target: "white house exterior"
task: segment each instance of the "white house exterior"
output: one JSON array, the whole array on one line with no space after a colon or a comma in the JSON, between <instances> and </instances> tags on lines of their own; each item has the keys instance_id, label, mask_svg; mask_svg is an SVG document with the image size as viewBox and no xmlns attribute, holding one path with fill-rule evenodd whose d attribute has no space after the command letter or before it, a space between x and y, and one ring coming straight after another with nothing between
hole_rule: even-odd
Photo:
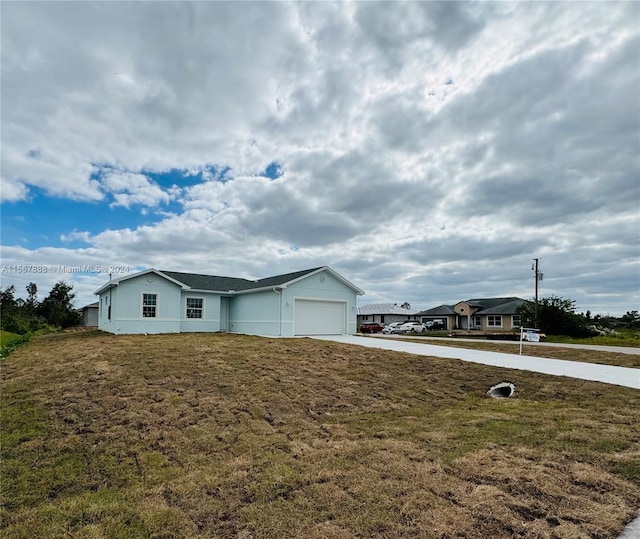
<instances>
[{"instance_id":1,"label":"white house exterior","mask_svg":"<svg viewBox=\"0 0 640 539\"><path fill-rule=\"evenodd\" d=\"M96 302L85 306L80 309L82 316L83 322L83 326L89 327L93 327L98 326L99 314L99 306L98 302Z\"/></svg>"},{"instance_id":2,"label":"white house exterior","mask_svg":"<svg viewBox=\"0 0 640 539\"><path fill-rule=\"evenodd\" d=\"M94 293L99 296L98 328L116 334L198 332L212 332L223 331L270 336L285 336L327 334L352 334L356 332L356 297L365 293L329 267L325 266L253 281L241 278L225 277L150 269L109 281Z\"/></svg>"},{"instance_id":3,"label":"white house exterior","mask_svg":"<svg viewBox=\"0 0 640 539\"><path fill-rule=\"evenodd\" d=\"M389 324L395 322L405 322L411 320L417 320L416 314L420 311L411 308L407 303L400 305L396 303L385 303L383 304L371 304L358 307L358 324L376 322L384 324Z\"/></svg>"}]
</instances>

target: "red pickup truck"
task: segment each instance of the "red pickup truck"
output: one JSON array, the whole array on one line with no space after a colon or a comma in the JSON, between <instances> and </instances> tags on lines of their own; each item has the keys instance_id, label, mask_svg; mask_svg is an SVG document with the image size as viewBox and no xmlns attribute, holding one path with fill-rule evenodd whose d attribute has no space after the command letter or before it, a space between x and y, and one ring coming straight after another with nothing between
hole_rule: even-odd
<instances>
[{"instance_id":1,"label":"red pickup truck","mask_svg":"<svg viewBox=\"0 0 640 539\"><path fill-rule=\"evenodd\" d=\"M385 325L380 323L364 323L360 325L360 332L363 333L373 333L380 332L384 329Z\"/></svg>"}]
</instances>

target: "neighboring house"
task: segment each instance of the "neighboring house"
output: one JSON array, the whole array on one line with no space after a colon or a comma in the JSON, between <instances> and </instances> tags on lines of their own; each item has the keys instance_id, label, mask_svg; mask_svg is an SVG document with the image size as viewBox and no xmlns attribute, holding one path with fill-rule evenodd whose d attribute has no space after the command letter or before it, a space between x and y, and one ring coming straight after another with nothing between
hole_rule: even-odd
<instances>
[{"instance_id":1,"label":"neighboring house","mask_svg":"<svg viewBox=\"0 0 640 539\"><path fill-rule=\"evenodd\" d=\"M358 307L358 313L357 320L358 326L363 323L368 323L377 322L385 324L389 324L393 322L404 322L410 320L418 320L415 315L418 313L418 310L411 309L409 304L405 303L400 306L394 303L384 303L382 304L372 304Z\"/></svg>"},{"instance_id":2,"label":"neighboring house","mask_svg":"<svg viewBox=\"0 0 640 539\"><path fill-rule=\"evenodd\" d=\"M466 329L488 331L510 330L521 327L521 317L517 312L517 308L527 301L516 297L507 297L505 298L494 298L472 299L461 301L454 305L444 305L418 313L419 319L423 322L430 320L440 320L444 322L445 329Z\"/></svg>"},{"instance_id":3,"label":"neighboring house","mask_svg":"<svg viewBox=\"0 0 640 539\"><path fill-rule=\"evenodd\" d=\"M99 329L116 334L230 331L240 333L271 336L284 336L326 334L354 334L356 330L356 297L365 293L329 267L325 266L256 280L150 269L109 281L94 293L99 296Z\"/></svg>"},{"instance_id":4,"label":"neighboring house","mask_svg":"<svg viewBox=\"0 0 640 539\"><path fill-rule=\"evenodd\" d=\"M79 310L82 316L82 325L89 327L97 327L99 319L99 302L94 302L96 303L89 304L83 307Z\"/></svg>"}]
</instances>

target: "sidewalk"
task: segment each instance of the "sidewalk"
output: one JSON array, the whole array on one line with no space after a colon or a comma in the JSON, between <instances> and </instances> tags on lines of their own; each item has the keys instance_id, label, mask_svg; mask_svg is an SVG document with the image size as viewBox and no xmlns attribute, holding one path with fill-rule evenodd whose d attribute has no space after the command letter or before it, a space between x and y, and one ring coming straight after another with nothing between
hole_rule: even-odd
<instances>
[{"instance_id":1,"label":"sidewalk","mask_svg":"<svg viewBox=\"0 0 640 539\"><path fill-rule=\"evenodd\" d=\"M516 369L558 376L565 376L579 379L602 382L636 389L640 389L640 369L604 365L535 357L531 356L473 350L403 341L399 339L384 339L347 335L337 335L333 336L316 336L312 338L381 349L405 352L418 355L448 358L494 366Z\"/></svg>"}]
</instances>

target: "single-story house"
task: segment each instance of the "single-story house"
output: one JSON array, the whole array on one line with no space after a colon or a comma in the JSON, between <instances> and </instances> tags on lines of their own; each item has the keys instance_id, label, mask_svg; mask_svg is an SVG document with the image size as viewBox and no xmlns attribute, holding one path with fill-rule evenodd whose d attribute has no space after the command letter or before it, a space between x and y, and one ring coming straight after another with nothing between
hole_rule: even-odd
<instances>
[{"instance_id":1,"label":"single-story house","mask_svg":"<svg viewBox=\"0 0 640 539\"><path fill-rule=\"evenodd\" d=\"M419 311L411 308L406 302L401 305L393 303L384 303L382 304L371 304L358 307L357 314L357 319L358 327L363 323L371 323L376 322L384 324L389 324L395 322L405 322L411 320L418 320L416 315Z\"/></svg>"},{"instance_id":2,"label":"single-story house","mask_svg":"<svg viewBox=\"0 0 640 539\"><path fill-rule=\"evenodd\" d=\"M517 308L527 301L516 297L506 297L504 298L491 298L471 299L459 302L454 305L443 305L417 313L418 318L424 323L429 320L438 321L444 325L444 329L466 329L488 331L511 330L522 326L521 316L517 312Z\"/></svg>"},{"instance_id":3,"label":"single-story house","mask_svg":"<svg viewBox=\"0 0 640 539\"><path fill-rule=\"evenodd\" d=\"M109 281L94 293L99 296L98 328L116 334L197 332L213 332L224 331L267 336L285 336L327 334L356 334L356 297L365 293L331 268L324 266L256 280L160 270L153 268Z\"/></svg>"},{"instance_id":4,"label":"single-story house","mask_svg":"<svg viewBox=\"0 0 640 539\"><path fill-rule=\"evenodd\" d=\"M79 310L82 316L82 325L86 327L94 327L98 326L99 316L99 304L100 303L97 302L86 305Z\"/></svg>"}]
</instances>

